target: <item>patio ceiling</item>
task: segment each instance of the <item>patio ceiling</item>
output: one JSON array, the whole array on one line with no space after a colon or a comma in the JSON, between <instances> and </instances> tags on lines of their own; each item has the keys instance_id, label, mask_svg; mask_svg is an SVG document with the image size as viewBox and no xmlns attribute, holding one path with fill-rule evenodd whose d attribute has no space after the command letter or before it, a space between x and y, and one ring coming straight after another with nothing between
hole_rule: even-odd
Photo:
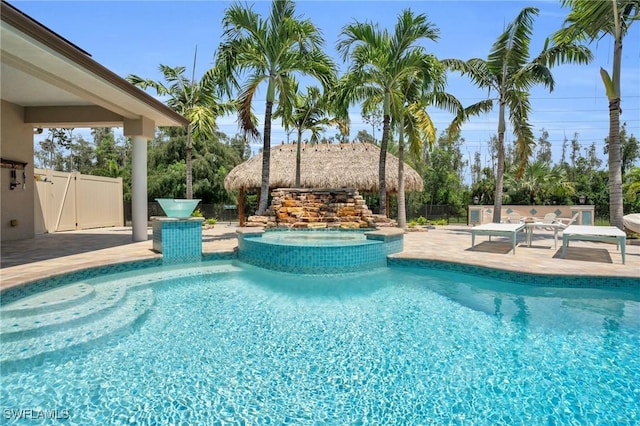
<instances>
[{"instance_id":1,"label":"patio ceiling","mask_svg":"<svg viewBox=\"0 0 640 426\"><path fill-rule=\"evenodd\" d=\"M1 85L1 99L24 107L24 122L35 127L88 127L123 126L127 121L145 119L153 121L156 126L187 126L187 120L156 99L150 96L92 59L89 54L2 0L0 13Z\"/></svg>"}]
</instances>

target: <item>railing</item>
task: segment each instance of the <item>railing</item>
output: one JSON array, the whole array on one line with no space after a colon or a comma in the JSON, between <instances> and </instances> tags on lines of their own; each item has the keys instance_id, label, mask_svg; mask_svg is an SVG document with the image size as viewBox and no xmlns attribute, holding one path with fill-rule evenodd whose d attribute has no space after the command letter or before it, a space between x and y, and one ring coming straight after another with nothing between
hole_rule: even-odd
<instances>
[{"instance_id":1,"label":"railing","mask_svg":"<svg viewBox=\"0 0 640 426\"><path fill-rule=\"evenodd\" d=\"M467 223L467 210L459 211L455 207L447 205L424 205L413 208L407 207L407 221L415 220L422 216L431 221L440 220L445 220L449 223ZM237 222L239 219L237 205L229 204L201 204L196 208L198 208L205 218L213 218L223 222ZM164 216L164 213L157 202L148 202L148 217L157 216ZM131 203L125 201L123 205L124 209L124 217L127 224L131 223ZM600 212L596 209L595 216L596 222L608 219L607 212ZM248 216L254 214L247 206L245 211ZM395 219L395 210L393 214Z\"/></svg>"}]
</instances>

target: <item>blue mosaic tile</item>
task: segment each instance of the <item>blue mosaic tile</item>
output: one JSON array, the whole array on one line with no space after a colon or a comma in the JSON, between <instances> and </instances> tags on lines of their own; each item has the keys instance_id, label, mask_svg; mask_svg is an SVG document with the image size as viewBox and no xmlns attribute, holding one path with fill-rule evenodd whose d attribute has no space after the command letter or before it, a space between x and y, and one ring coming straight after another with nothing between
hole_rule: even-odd
<instances>
[{"instance_id":1,"label":"blue mosaic tile","mask_svg":"<svg viewBox=\"0 0 640 426\"><path fill-rule=\"evenodd\" d=\"M200 221L185 220L187 221L155 221L153 224L153 246L154 250L162 253L165 261L172 263L180 263L196 261L200 260L202 253L202 227Z\"/></svg>"},{"instance_id":2,"label":"blue mosaic tile","mask_svg":"<svg viewBox=\"0 0 640 426\"><path fill-rule=\"evenodd\" d=\"M554 212L555 215L556 213L556 216L560 216L562 215L562 211L560 209L556 209Z\"/></svg>"},{"instance_id":3,"label":"blue mosaic tile","mask_svg":"<svg viewBox=\"0 0 640 426\"><path fill-rule=\"evenodd\" d=\"M246 263L263 268L284 272L303 274L325 274L339 272L365 270L386 265L386 255L401 252L403 248L403 238L388 239L388 241L374 240L366 240L361 244L356 245L328 246L315 247L268 244L261 242L261 237L247 237L241 235L238 239L238 259ZM336 232L334 231L308 231L312 232Z\"/></svg>"},{"instance_id":4,"label":"blue mosaic tile","mask_svg":"<svg viewBox=\"0 0 640 426\"><path fill-rule=\"evenodd\" d=\"M536 215L538 211L534 208L530 209L529 213L533 216L535 216Z\"/></svg>"},{"instance_id":5,"label":"blue mosaic tile","mask_svg":"<svg viewBox=\"0 0 640 426\"><path fill-rule=\"evenodd\" d=\"M213 253L204 253L202 256L202 261L219 260L232 260L237 259L237 253L235 249L234 251L230 251Z\"/></svg>"},{"instance_id":6,"label":"blue mosaic tile","mask_svg":"<svg viewBox=\"0 0 640 426\"><path fill-rule=\"evenodd\" d=\"M514 211L510 208L508 208L506 211L507 214L510 214Z\"/></svg>"},{"instance_id":7,"label":"blue mosaic tile","mask_svg":"<svg viewBox=\"0 0 640 426\"><path fill-rule=\"evenodd\" d=\"M486 267L437 260L388 258L387 265L391 267L415 267L428 269L445 270L471 274L535 286L546 287L591 288L633 288L640 289L640 278L622 277L560 275L538 274L494 269Z\"/></svg>"}]
</instances>

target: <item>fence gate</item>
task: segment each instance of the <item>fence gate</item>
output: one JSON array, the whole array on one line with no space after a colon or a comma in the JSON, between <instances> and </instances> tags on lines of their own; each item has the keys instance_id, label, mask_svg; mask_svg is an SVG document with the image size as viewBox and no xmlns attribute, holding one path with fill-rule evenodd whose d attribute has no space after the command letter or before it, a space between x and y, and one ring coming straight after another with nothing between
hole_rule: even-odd
<instances>
[{"instance_id":1,"label":"fence gate","mask_svg":"<svg viewBox=\"0 0 640 426\"><path fill-rule=\"evenodd\" d=\"M73 230L123 225L123 191L121 178L111 178L41 169L34 169L35 183L35 200L34 225L36 234Z\"/></svg>"}]
</instances>

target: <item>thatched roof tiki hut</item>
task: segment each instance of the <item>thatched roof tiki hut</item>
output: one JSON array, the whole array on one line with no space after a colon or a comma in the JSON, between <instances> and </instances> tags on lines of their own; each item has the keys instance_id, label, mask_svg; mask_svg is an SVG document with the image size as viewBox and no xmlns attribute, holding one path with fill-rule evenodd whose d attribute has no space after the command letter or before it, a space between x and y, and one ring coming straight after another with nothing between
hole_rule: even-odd
<instances>
[{"instance_id":1,"label":"thatched roof tiki hut","mask_svg":"<svg viewBox=\"0 0 640 426\"><path fill-rule=\"evenodd\" d=\"M365 143L352 143L350 144L306 144L302 146L301 165L301 187L329 189L336 188L354 188L359 191L378 192L378 177L380 149L376 145ZM240 224L244 225L244 191L261 187L262 154L258 154L231 170L225 179L224 185L227 190L239 190L239 210ZM296 144L282 144L271 148L269 188L293 188L295 184ZM388 193L398 192L398 158L387 152L386 185ZM405 163L404 171L405 191L423 191L423 181L419 174Z\"/></svg>"}]
</instances>

